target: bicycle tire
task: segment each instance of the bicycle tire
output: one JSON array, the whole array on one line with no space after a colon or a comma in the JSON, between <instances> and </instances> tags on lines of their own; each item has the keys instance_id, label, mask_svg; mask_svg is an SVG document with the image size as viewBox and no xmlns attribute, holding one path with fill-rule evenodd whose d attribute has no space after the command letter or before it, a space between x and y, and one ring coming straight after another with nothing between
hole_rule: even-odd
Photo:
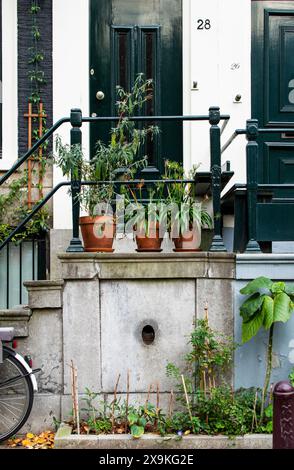
<instances>
[{"instance_id":1,"label":"bicycle tire","mask_svg":"<svg viewBox=\"0 0 294 470\"><path fill-rule=\"evenodd\" d=\"M3 434L0 433L0 442L5 441L16 434L23 426L27 421L32 409L34 398L34 391L31 379L27 371L21 362L17 359L12 351L4 346L3 349L3 364L7 360L9 361L18 369L20 374L23 378L27 387L28 393L28 400L24 409L23 414L20 420L9 430ZM1 369L1 363L0 366Z\"/></svg>"}]
</instances>

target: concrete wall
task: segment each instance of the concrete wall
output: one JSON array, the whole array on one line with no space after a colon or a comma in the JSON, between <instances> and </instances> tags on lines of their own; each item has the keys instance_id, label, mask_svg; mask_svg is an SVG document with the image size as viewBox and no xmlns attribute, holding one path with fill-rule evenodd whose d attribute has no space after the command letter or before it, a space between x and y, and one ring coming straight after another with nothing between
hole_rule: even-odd
<instances>
[{"instance_id":1,"label":"concrete wall","mask_svg":"<svg viewBox=\"0 0 294 470\"><path fill-rule=\"evenodd\" d=\"M235 276L234 255L226 254L193 253L147 254L83 254L61 254L62 281L35 281L25 283L29 293L29 309L12 312L0 312L0 325L14 325L17 329L20 353L32 355L34 366L43 369L38 376L39 390L33 412L25 428L35 432L43 430L53 424L53 416L57 419L68 418L71 411L71 384L69 364L73 360L78 370L78 385L81 398L86 387L101 394L101 398L111 402L117 377L121 374L118 390L119 396L125 397L127 373L129 369L131 401L141 403L146 400L149 385L153 384L152 400L156 403L156 388L158 383L160 391L160 405L167 409L170 390L175 386L165 374L167 362L173 362L180 367L183 363L183 357L188 350L188 337L193 328L194 320L204 316L204 303L208 301L210 325L229 335L233 335L233 282ZM147 346L142 340L142 328L150 324L155 330L155 341Z\"/></svg>"},{"instance_id":2,"label":"concrete wall","mask_svg":"<svg viewBox=\"0 0 294 470\"><path fill-rule=\"evenodd\" d=\"M181 367L183 355L188 351L187 341L195 319L204 317L204 302L208 301L210 326L233 337L241 344L241 319L239 315L239 307L244 298L239 293L240 288L253 278L264 275L276 280L284 279L291 282L294 278L294 255L238 255L210 253L197 253L125 254L94 254L90 253L64 254L59 256L62 281L37 281L25 283L29 293L29 308L0 312L0 326L14 326L20 339L19 351L32 356L35 367L41 367L42 371L38 377L39 388L33 413L26 428L36 432L52 424L54 415L55 419L67 418L71 409L71 389L69 363L73 360L78 369L78 384L81 399L86 387L99 393L108 402L112 400L117 376L121 374L117 396L125 398L127 371L130 370L130 385L131 401L139 402L145 401L149 385L153 383L152 401L157 402L154 393L158 382L160 389L160 404L164 408L168 405L169 392L173 385L165 374L166 364L171 361ZM262 332L248 343L237 349L235 356L234 378L230 375L224 379L233 383L236 389L240 387L262 386L265 370L266 335ZM274 367L272 383L286 378L294 363L294 316L286 325L280 324L276 326L274 342ZM151 325L155 332L155 341L147 346L142 339L142 330L145 325Z\"/></svg>"}]
</instances>

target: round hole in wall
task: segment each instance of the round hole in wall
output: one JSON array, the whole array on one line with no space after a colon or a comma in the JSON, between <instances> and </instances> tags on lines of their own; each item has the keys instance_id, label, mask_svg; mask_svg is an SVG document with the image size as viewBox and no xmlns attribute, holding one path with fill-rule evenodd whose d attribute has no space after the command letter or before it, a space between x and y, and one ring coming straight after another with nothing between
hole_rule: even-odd
<instances>
[{"instance_id":1,"label":"round hole in wall","mask_svg":"<svg viewBox=\"0 0 294 470\"><path fill-rule=\"evenodd\" d=\"M153 343L155 338L155 333L154 328L150 325L145 325L142 330L142 336L143 342L147 345L149 345Z\"/></svg>"}]
</instances>

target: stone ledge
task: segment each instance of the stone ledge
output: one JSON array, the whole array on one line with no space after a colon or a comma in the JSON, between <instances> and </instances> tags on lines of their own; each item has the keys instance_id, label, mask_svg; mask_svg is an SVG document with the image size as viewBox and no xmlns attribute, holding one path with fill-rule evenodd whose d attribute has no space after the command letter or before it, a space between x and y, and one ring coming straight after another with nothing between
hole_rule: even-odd
<instances>
[{"instance_id":1,"label":"stone ledge","mask_svg":"<svg viewBox=\"0 0 294 470\"><path fill-rule=\"evenodd\" d=\"M15 337L27 337L29 334L28 322L29 322L32 313L29 308L23 308L21 309L14 309L0 310L0 327L13 327L15 330Z\"/></svg>"},{"instance_id":2,"label":"stone ledge","mask_svg":"<svg viewBox=\"0 0 294 470\"><path fill-rule=\"evenodd\" d=\"M226 436L216 436L190 435L186 436L181 439L174 435L163 437L153 434L148 434L144 435L139 439L133 439L131 435L119 435L115 434L109 435L71 435L71 427L63 424L59 429L55 437L54 445L55 449L146 449L272 449L272 435L253 434L251 435L239 436L235 438L230 438Z\"/></svg>"},{"instance_id":3,"label":"stone ledge","mask_svg":"<svg viewBox=\"0 0 294 470\"><path fill-rule=\"evenodd\" d=\"M255 264L294 264L294 254L292 253L287 254L269 253L265 253L247 254L236 254L236 262L240 264L248 264L246 263Z\"/></svg>"},{"instance_id":4,"label":"stone ledge","mask_svg":"<svg viewBox=\"0 0 294 470\"><path fill-rule=\"evenodd\" d=\"M98 253L83 252L75 253L60 253L57 255L59 259L64 260L92 260L94 259L114 261L112 260L132 259L134 260L145 259L155 260L170 259L188 259L186 258L199 259L224 260L231 261L235 260L236 256L234 253L228 252L203 252L189 252L155 253L142 252L138 253ZM38 281L41 282L47 282L45 281Z\"/></svg>"},{"instance_id":5,"label":"stone ledge","mask_svg":"<svg viewBox=\"0 0 294 470\"><path fill-rule=\"evenodd\" d=\"M241 279L248 280L253 279L258 276L264 276L269 277L274 280L294 280L294 254L260 254L240 254L236 255L236 279L243 280Z\"/></svg>"},{"instance_id":6,"label":"stone ledge","mask_svg":"<svg viewBox=\"0 0 294 470\"><path fill-rule=\"evenodd\" d=\"M65 279L92 279L94 278L103 279L185 279L208 278L235 279L235 255L231 253L214 253L204 252L190 253L139 253L121 254L91 253L59 254L58 256L61 261L62 267L62 277Z\"/></svg>"},{"instance_id":7,"label":"stone ledge","mask_svg":"<svg viewBox=\"0 0 294 470\"><path fill-rule=\"evenodd\" d=\"M62 292L64 283L63 280L51 281L43 280L45 281L30 281L24 282L24 286L26 287L28 291L29 301L28 301L30 308L35 309L54 309L62 307Z\"/></svg>"}]
</instances>

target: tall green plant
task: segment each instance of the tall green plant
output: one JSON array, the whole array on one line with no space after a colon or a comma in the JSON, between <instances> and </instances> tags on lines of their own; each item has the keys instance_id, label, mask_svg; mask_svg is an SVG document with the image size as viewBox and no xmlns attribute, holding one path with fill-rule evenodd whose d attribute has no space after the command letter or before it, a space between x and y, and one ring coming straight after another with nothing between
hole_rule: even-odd
<instances>
[{"instance_id":1,"label":"tall green plant","mask_svg":"<svg viewBox=\"0 0 294 470\"><path fill-rule=\"evenodd\" d=\"M240 308L240 314L243 320L242 327L242 339L243 343L247 342L257 334L259 330L263 328L269 332L267 350L267 364L264 384L262 394L262 398L260 420L260 425L263 422L265 402L268 392L272 370L273 344L274 326L276 322L281 322L285 323L290 319L294 306L294 285L288 284L284 282L274 282L270 279L265 277L258 277L250 282L240 290L241 294L249 296L242 304Z\"/></svg>"},{"instance_id":2,"label":"tall green plant","mask_svg":"<svg viewBox=\"0 0 294 470\"><path fill-rule=\"evenodd\" d=\"M147 137L156 135L160 130L155 126L148 126L137 128L134 121L130 120L130 117L141 111L145 102L151 98L152 88L152 79L145 80L143 73L138 75L131 90L127 91L121 87L117 87L117 99L116 106L119 119L115 128L111 129L109 142L98 141L93 156L91 160L85 160L81 147L62 144L60 137L56 141L56 152L55 161L62 170L64 176L80 176L84 180L102 182L107 180L107 184L100 184L96 186L84 186L81 191L80 198L82 207L91 215L95 215L96 205L102 203L111 204L117 190L114 181L123 175L124 179L131 179L138 169L146 165L146 156L140 156L140 151Z\"/></svg>"}]
</instances>

